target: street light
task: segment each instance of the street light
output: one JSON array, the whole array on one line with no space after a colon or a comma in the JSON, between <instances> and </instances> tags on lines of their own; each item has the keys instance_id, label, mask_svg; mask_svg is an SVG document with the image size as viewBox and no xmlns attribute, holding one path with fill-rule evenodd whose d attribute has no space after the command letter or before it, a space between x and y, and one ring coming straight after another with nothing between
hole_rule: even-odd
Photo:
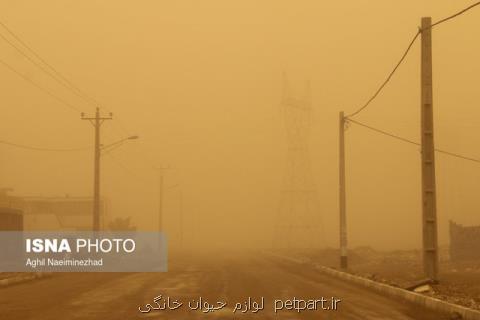
<instances>
[{"instance_id":1,"label":"street light","mask_svg":"<svg viewBox=\"0 0 480 320\"><path fill-rule=\"evenodd\" d=\"M99 139L95 140L97 141L95 149L95 159L94 182L94 199L93 222L93 231L99 231L100 227L100 158L101 152L109 148L108 152L112 151L116 147L120 146L124 141L129 140L134 140L139 138L136 134L119 140L105 146L99 144Z\"/></svg>"},{"instance_id":2,"label":"street light","mask_svg":"<svg viewBox=\"0 0 480 320\"><path fill-rule=\"evenodd\" d=\"M102 144L101 148L104 149L112 146L115 145L122 143L125 141L130 140L134 140L139 139L139 136L137 135L134 135L127 137L114 142L104 146Z\"/></svg>"},{"instance_id":3,"label":"street light","mask_svg":"<svg viewBox=\"0 0 480 320\"><path fill-rule=\"evenodd\" d=\"M137 135L133 135L119 140L117 141L104 146L103 144L100 149L103 151L109 148L111 149L108 152L115 148L116 147L120 146L122 143L128 140L134 140L139 139L139 136Z\"/></svg>"}]
</instances>

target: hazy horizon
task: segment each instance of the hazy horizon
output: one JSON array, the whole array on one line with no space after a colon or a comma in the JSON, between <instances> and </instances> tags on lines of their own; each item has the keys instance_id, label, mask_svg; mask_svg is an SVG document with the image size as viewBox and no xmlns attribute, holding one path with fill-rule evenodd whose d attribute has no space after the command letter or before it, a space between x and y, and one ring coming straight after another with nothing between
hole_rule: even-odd
<instances>
[{"instance_id":1,"label":"hazy horizon","mask_svg":"<svg viewBox=\"0 0 480 320\"><path fill-rule=\"evenodd\" d=\"M103 113L113 112L113 120L102 125L102 143L107 144L136 133L141 139L128 142L102 157L102 195L108 199L110 216L131 217L139 230L155 230L158 224L158 172L155 167L170 165L165 175L165 227L171 242L179 241L179 189L183 193L184 234L186 246L261 247L271 244L285 172L287 139L280 107L282 95L282 74L286 72L294 95L301 95L308 80L311 84L312 111L309 149L324 233L319 235L326 246L338 247L338 112L353 112L370 97L394 66L418 28L422 16L431 16L435 22L469 5L471 1L404 1L396 3L376 0L351 2L317 1L247 1L227 2L218 0L161 2L145 1L140 4L127 1L3 1L0 19L40 55L76 85L99 102ZM347 207L349 242L350 247L368 245L378 249L421 248L420 148L381 136L353 124L346 131ZM480 157L480 136L473 131L480 123L478 79L480 48L480 18L473 12L433 29L434 107L436 147L476 158ZM80 119L80 113L56 101L0 64L3 111L0 140L24 145L48 148L72 148L93 146L93 127ZM0 144L0 187L11 187L18 196L88 196L92 195L93 151L47 152L20 149ZM417 41L404 63L378 99L355 119L415 141L420 141L420 47ZM480 205L474 192L480 187L480 168L478 164L439 154L436 158L439 245L448 244L448 220L467 225L480 225ZM0 59L87 114L92 115L95 108L56 83L0 39Z\"/></svg>"}]
</instances>

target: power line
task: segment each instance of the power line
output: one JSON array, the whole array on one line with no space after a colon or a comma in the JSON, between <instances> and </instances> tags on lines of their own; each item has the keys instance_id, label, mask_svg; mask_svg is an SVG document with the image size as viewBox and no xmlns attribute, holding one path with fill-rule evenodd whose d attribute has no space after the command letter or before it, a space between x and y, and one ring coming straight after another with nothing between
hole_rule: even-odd
<instances>
[{"instance_id":1,"label":"power line","mask_svg":"<svg viewBox=\"0 0 480 320\"><path fill-rule=\"evenodd\" d=\"M422 145L421 144L412 140L407 139L397 135L373 127L352 119L350 118L346 118L346 122L351 122L358 125L366 128L370 130L390 137L404 142L418 146ZM470 157L444 150L435 148L436 152L440 153L465 160L471 161L473 162L480 163L480 159L478 159Z\"/></svg>"},{"instance_id":2,"label":"power line","mask_svg":"<svg viewBox=\"0 0 480 320\"><path fill-rule=\"evenodd\" d=\"M466 160L475 162L480 163L480 159L473 158L465 156L458 154L443 150L439 149L436 148L435 150L436 152L451 156Z\"/></svg>"},{"instance_id":3,"label":"power line","mask_svg":"<svg viewBox=\"0 0 480 320\"><path fill-rule=\"evenodd\" d=\"M15 49L32 63L62 85L84 100L88 103L96 107L101 105L96 99L92 97L87 94L66 77L51 64L43 58L30 46L24 41L11 29L7 26L4 22L0 21L0 25L15 39L34 56L47 67L50 71L45 68L30 57L26 53L0 33L0 37L2 38ZM123 132L129 134L129 130L127 130L123 123L119 123L117 118L117 122ZM111 110L105 107L100 107L106 111L111 112Z\"/></svg>"},{"instance_id":4,"label":"power line","mask_svg":"<svg viewBox=\"0 0 480 320\"><path fill-rule=\"evenodd\" d=\"M41 70L47 74L60 84L91 105L97 107L101 105L96 99L92 97L87 94L67 78L52 65L43 58L30 46L24 41L11 29L7 26L4 22L0 21L0 25L15 39L34 56L48 68L46 68L39 64L21 49L9 40L2 34L0 32L0 37L2 38L22 55ZM126 129L125 125L117 119L117 123L122 131L127 134L130 134L130 131ZM112 111L105 107L101 107L101 109L105 109L106 111L111 112Z\"/></svg>"},{"instance_id":5,"label":"power line","mask_svg":"<svg viewBox=\"0 0 480 320\"><path fill-rule=\"evenodd\" d=\"M125 134L127 135L131 135L131 131L127 129L123 121L117 118L115 124L117 124L119 129ZM113 113L112 110L106 107L100 107L100 109L102 109L108 112Z\"/></svg>"},{"instance_id":6,"label":"power line","mask_svg":"<svg viewBox=\"0 0 480 320\"><path fill-rule=\"evenodd\" d=\"M4 61L0 59L0 64L4 65L8 69L12 72L16 74L30 84L59 102L60 103L78 112L82 112L79 108L54 94L50 91L44 88L33 81L25 75L20 72ZM83 150L91 147L74 148L68 149L58 149L34 147L2 141L0 141L0 144L4 144L14 146L20 148L41 151L53 151L57 152L66 151L74 151Z\"/></svg>"},{"instance_id":7,"label":"power line","mask_svg":"<svg viewBox=\"0 0 480 320\"><path fill-rule=\"evenodd\" d=\"M362 106L357 110L350 114L346 116L348 117L352 117L356 115L362 111L369 106L372 101L376 98L388 83L405 59L412 47L419 35L420 35L421 31L419 30L412 39L406 49L401 58L387 77L386 79L381 85L370 99Z\"/></svg>"},{"instance_id":8,"label":"power line","mask_svg":"<svg viewBox=\"0 0 480 320\"><path fill-rule=\"evenodd\" d=\"M474 8L475 7L480 5L480 1L477 2L460 11L450 16L440 20L439 21L432 24L430 28L432 28L440 24L448 21L457 17Z\"/></svg>"},{"instance_id":9,"label":"power line","mask_svg":"<svg viewBox=\"0 0 480 320\"><path fill-rule=\"evenodd\" d=\"M37 84L26 76L18 71L8 64L2 60L0 58L0 64L2 64L11 71L19 76L23 79L28 82L35 87L40 90L47 94L62 104L78 112L82 111L77 107L63 99L57 96L50 91L44 88Z\"/></svg>"},{"instance_id":10,"label":"power line","mask_svg":"<svg viewBox=\"0 0 480 320\"><path fill-rule=\"evenodd\" d=\"M69 90L71 90L71 88L63 83L63 82L58 80L53 74L30 57L23 51L17 46L9 40L2 34L0 32L0 37L14 48L23 56L42 71L48 75L53 79ZM78 95L76 92L72 91L73 92Z\"/></svg>"},{"instance_id":11,"label":"power line","mask_svg":"<svg viewBox=\"0 0 480 320\"><path fill-rule=\"evenodd\" d=\"M86 94L76 86L64 76L55 68L39 55L18 36L9 28L6 25L6 24L0 21L0 25L14 38L41 62L51 70L49 70L41 65L27 54L20 48L12 42L2 34L0 32L0 37L11 46L38 68L60 84L72 92L79 97L83 99L90 104L94 105L98 105L97 101Z\"/></svg>"},{"instance_id":12,"label":"power line","mask_svg":"<svg viewBox=\"0 0 480 320\"><path fill-rule=\"evenodd\" d=\"M16 147L19 148L31 150L40 151L45 151L64 152L77 151L89 149L92 147L69 148L65 149L47 148L37 147L24 145L0 140L0 144L3 144Z\"/></svg>"},{"instance_id":13,"label":"power line","mask_svg":"<svg viewBox=\"0 0 480 320\"><path fill-rule=\"evenodd\" d=\"M140 180L144 183L152 184L151 183L153 182L139 175L133 170L131 169L122 162L120 161L110 153L106 153L114 163L120 168L134 177L138 180Z\"/></svg>"},{"instance_id":14,"label":"power line","mask_svg":"<svg viewBox=\"0 0 480 320\"><path fill-rule=\"evenodd\" d=\"M346 116L348 117L352 117L356 115L362 111L370 105L370 104L380 93L391 79L401 64L402 64L414 43L418 37L421 33L420 29L415 35L409 44L403 55L392 71L386 79L371 98L362 106L356 111ZM440 20L434 23L429 27L431 28L455 18L476 7L480 5L480 1L479 1L456 13L450 16Z\"/></svg>"},{"instance_id":15,"label":"power line","mask_svg":"<svg viewBox=\"0 0 480 320\"><path fill-rule=\"evenodd\" d=\"M415 145L420 146L420 143L416 142L412 140L407 139L391 133L378 129L365 124L357 121L350 118L346 117L346 121L348 122L352 122L353 123L371 130L378 133L385 135L404 142Z\"/></svg>"}]
</instances>

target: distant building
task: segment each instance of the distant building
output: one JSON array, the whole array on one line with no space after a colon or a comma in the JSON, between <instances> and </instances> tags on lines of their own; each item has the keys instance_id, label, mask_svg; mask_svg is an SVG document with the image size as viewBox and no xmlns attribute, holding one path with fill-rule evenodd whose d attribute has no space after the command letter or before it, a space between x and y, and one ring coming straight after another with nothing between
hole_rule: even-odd
<instances>
[{"instance_id":1,"label":"distant building","mask_svg":"<svg viewBox=\"0 0 480 320\"><path fill-rule=\"evenodd\" d=\"M0 207L0 231L21 231L24 229L23 222L23 214L21 210L15 209L10 208Z\"/></svg>"},{"instance_id":2,"label":"distant building","mask_svg":"<svg viewBox=\"0 0 480 320\"><path fill-rule=\"evenodd\" d=\"M4 208L4 210L13 210L22 215L22 227L24 231L55 231L59 230L70 231L85 231L92 230L93 222L93 201L91 197L21 197L8 195L9 189L0 189L0 208ZM105 201L102 200L100 205L101 229L106 223L106 208ZM0 223L7 216L0 215Z\"/></svg>"},{"instance_id":3,"label":"distant building","mask_svg":"<svg viewBox=\"0 0 480 320\"><path fill-rule=\"evenodd\" d=\"M452 261L471 260L480 259L480 226L469 226L465 227L450 220L450 257Z\"/></svg>"}]
</instances>

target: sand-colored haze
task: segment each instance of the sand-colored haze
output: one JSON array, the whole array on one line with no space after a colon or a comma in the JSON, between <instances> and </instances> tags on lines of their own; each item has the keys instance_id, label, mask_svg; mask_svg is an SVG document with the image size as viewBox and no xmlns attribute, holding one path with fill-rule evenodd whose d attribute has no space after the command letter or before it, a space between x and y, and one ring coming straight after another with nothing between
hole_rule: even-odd
<instances>
[{"instance_id":1,"label":"sand-colored haze","mask_svg":"<svg viewBox=\"0 0 480 320\"><path fill-rule=\"evenodd\" d=\"M140 230L155 230L157 225L158 173L153 167L169 164L173 169L165 172L165 206L166 226L171 243L177 242L179 233L179 189L183 192L184 234L186 246L262 247L270 245L285 171L286 139L280 104L283 72L287 73L294 90L301 93L306 79L311 80L313 113L310 145L311 160L324 227L325 246L338 246L338 111L352 112L368 99L397 61L419 25L421 16L432 16L434 22L468 5L471 1L378 1L192 1L3 1L0 5L1 19L44 58L115 115L102 126L102 140L106 144L136 133L141 139L124 144L102 158L102 195L109 198L111 216L131 216ZM421 226L419 149L352 125L346 132L348 229L350 246L369 245L382 249L420 247ZM476 10L433 30L435 131L437 147L474 157L480 157L479 115L480 33L480 10ZM1 103L0 140L49 148L74 148L93 145L93 128L76 111L64 106L0 65ZM73 152L37 152L0 145L0 186L14 188L17 195L92 195L93 150ZM358 116L358 120L414 140L419 140L420 51L418 41L395 77L375 103ZM438 209L440 244L448 243L448 219L465 224L480 224L478 194L480 171L479 164L437 154ZM95 109L51 80L0 38L0 59L13 66L32 80L89 114Z\"/></svg>"}]
</instances>

